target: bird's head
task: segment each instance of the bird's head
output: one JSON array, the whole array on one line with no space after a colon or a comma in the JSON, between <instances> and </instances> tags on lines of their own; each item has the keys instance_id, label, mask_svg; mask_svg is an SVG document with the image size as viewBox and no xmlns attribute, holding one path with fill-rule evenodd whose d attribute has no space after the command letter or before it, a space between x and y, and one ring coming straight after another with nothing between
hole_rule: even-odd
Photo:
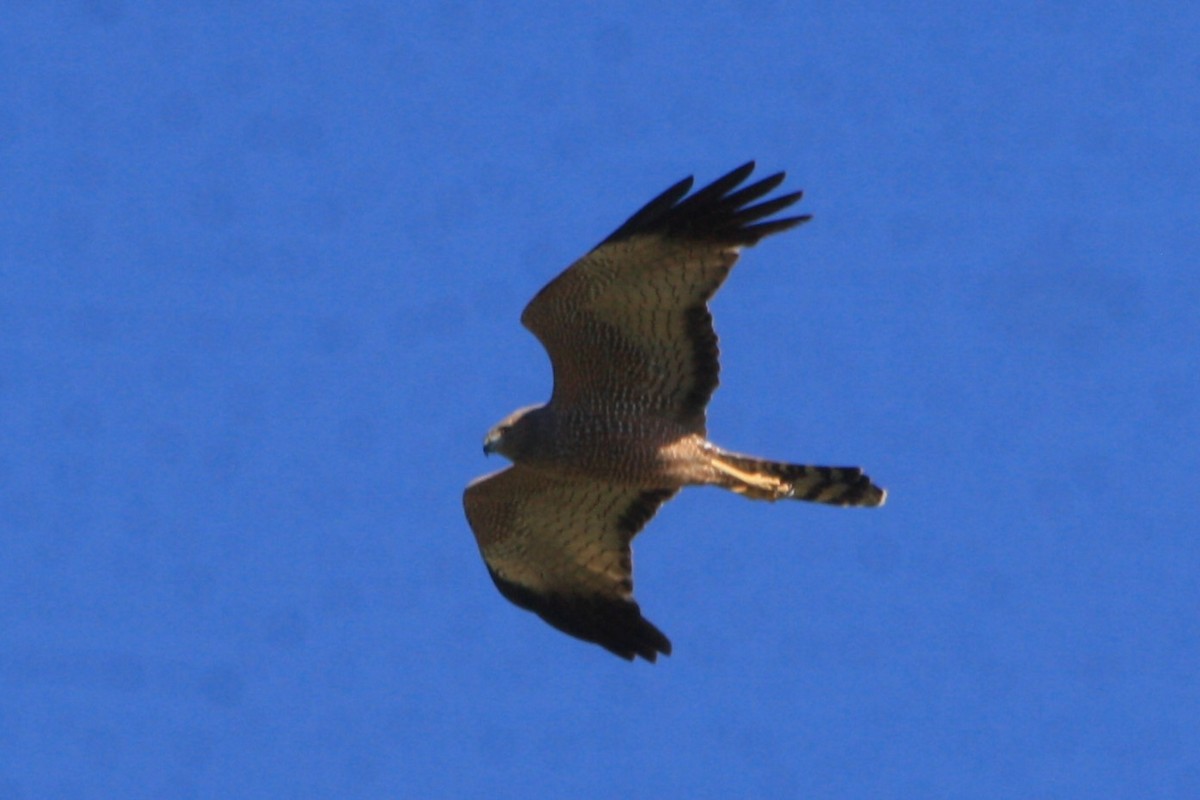
<instances>
[{"instance_id":1,"label":"bird's head","mask_svg":"<svg viewBox=\"0 0 1200 800\"><path fill-rule=\"evenodd\" d=\"M536 435L538 414L534 413L540 411L544 406L531 406L515 411L491 429L486 436L483 443L484 455L498 453L516 462L527 450Z\"/></svg>"}]
</instances>

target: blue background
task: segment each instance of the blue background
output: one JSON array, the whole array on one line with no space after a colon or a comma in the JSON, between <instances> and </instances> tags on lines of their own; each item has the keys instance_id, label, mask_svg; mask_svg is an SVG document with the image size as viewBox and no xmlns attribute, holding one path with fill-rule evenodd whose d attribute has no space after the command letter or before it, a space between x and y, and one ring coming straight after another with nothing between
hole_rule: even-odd
<instances>
[{"instance_id":1,"label":"blue background","mask_svg":"<svg viewBox=\"0 0 1200 800\"><path fill-rule=\"evenodd\" d=\"M3 3L0 9L0 797L928 797L1200 797L1200 556L1196 504L1200 276L1200 10L1187 3L621 3L585 8L501 4L181 3ZM813 222L748 251L714 305L724 356L723 384L710 409L710 434L725 447L808 463L863 464L892 495L879 512L756 503L716 490L690 490L668 505L636 543L638 600L676 645L671 659L632 665L562 635L501 599L489 581L459 506L465 482L502 464L480 456L481 435L511 409L549 396L550 366L517 317L534 292L660 190L689 173L706 182L751 157L805 191Z\"/></svg>"}]
</instances>

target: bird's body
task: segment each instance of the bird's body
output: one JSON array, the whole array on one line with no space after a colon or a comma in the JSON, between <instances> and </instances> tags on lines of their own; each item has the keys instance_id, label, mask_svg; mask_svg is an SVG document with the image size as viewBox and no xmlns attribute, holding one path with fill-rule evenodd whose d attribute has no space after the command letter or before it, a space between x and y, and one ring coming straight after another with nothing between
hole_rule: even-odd
<instances>
[{"instance_id":1,"label":"bird's body","mask_svg":"<svg viewBox=\"0 0 1200 800\"><path fill-rule=\"evenodd\" d=\"M697 482L694 478L695 457L705 438L675 421L615 407L609 410L572 408L561 412L549 405L529 409L515 422L517 427L504 438L513 440L496 451L529 468L552 474L597 478L634 486L644 486L648 480L656 485L679 487Z\"/></svg>"},{"instance_id":2,"label":"bird's body","mask_svg":"<svg viewBox=\"0 0 1200 800\"><path fill-rule=\"evenodd\" d=\"M800 499L839 505L879 506L887 496L857 468L794 465L726 452L708 441L705 409L718 380L717 340L706 303L731 270L741 247L807 220L797 217L760 221L797 201L799 192L754 204L783 181L781 173L735 191L754 168L751 162L685 199L692 179L676 184L643 208L600 245L542 289L528 305L521 319L549 351L556 382L549 404L517 410L488 433L483 449L510 457L515 466L471 482L463 498L466 512L494 581L505 596L568 633L599 644L624 658L670 653L670 641L642 616L632 597L631 540L665 501L686 485L714 485L757 499Z\"/></svg>"}]
</instances>

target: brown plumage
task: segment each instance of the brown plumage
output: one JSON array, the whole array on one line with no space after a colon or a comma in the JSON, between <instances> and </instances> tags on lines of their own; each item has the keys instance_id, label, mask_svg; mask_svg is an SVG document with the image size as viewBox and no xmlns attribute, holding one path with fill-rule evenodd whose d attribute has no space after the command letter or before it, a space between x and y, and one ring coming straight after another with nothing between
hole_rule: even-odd
<instances>
[{"instance_id":1,"label":"brown plumage","mask_svg":"<svg viewBox=\"0 0 1200 800\"><path fill-rule=\"evenodd\" d=\"M723 451L707 441L705 410L718 381L718 347L707 304L736 262L740 248L809 220L808 215L766 219L801 199L799 191L757 203L785 180L781 172L739 189L755 167L752 161L689 196L692 178L676 183L641 209L599 245L543 288L526 307L521 319L549 351L555 384L549 404L518 410L488 433L483 449L508 456L515 465L470 483L463 504L490 574L503 596L569 634L598 644L627 660L639 656L651 661L671 651L670 641L642 615L633 595L630 541L669 498L686 485L718 485L757 500L798 499L845 506L879 506L887 495L856 467L820 467L779 463Z\"/></svg>"}]
</instances>

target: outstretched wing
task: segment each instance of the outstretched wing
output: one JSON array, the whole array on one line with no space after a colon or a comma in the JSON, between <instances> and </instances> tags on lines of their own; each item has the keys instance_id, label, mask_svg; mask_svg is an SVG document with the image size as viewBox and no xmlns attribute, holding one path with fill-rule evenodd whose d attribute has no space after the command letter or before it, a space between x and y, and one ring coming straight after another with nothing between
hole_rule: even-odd
<instances>
[{"instance_id":1,"label":"outstretched wing","mask_svg":"<svg viewBox=\"0 0 1200 800\"><path fill-rule=\"evenodd\" d=\"M522 320L548 350L554 373L553 405L559 408L621 407L666 415L702 433L705 426L705 408L718 383L718 345L707 303L735 263L740 248L806 221L808 216L766 219L800 200L800 191L754 204L782 184L785 174L778 173L739 189L755 167L751 161L689 196L693 178L682 180L651 201L595 248L543 288L524 309Z\"/></svg>"},{"instance_id":2,"label":"outstretched wing","mask_svg":"<svg viewBox=\"0 0 1200 800\"><path fill-rule=\"evenodd\" d=\"M638 656L653 662L660 653L670 655L671 644L661 631L643 617L633 598L631 540L675 490L640 490L582 478L553 476L518 465L472 481L464 493L465 511L489 571L500 592L516 605L534 612L551 625L578 638L598 644L629 661Z\"/></svg>"}]
</instances>

